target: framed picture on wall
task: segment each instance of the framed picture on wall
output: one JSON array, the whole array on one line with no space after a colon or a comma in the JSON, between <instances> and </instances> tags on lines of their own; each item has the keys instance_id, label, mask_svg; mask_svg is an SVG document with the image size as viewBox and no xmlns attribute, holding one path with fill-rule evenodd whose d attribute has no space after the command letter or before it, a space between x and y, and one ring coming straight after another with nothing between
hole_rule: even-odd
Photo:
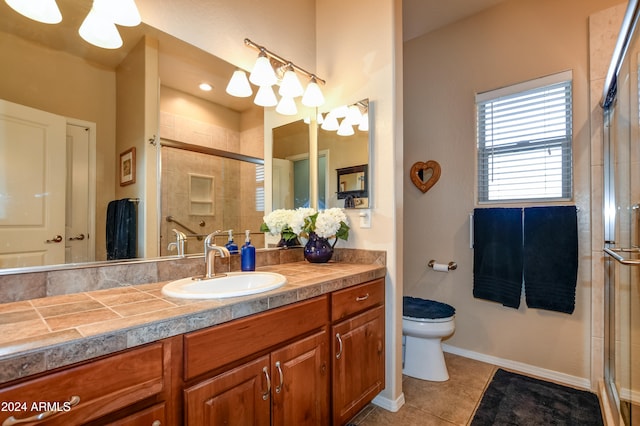
<instances>
[{"instance_id":1,"label":"framed picture on wall","mask_svg":"<svg viewBox=\"0 0 640 426\"><path fill-rule=\"evenodd\" d=\"M135 147L133 147L120 154L120 186L124 186L135 183L136 175L136 160Z\"/></svg>"}]
</instances>

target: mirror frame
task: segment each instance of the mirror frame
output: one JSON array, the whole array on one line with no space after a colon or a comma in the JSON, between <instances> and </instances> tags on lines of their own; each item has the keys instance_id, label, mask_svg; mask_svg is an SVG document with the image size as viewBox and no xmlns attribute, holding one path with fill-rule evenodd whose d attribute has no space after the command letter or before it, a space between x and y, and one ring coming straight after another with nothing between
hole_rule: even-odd
<instances>
[{"instance_id":1,"label":"mirror frame","mask_svg":"<svg viewBox=\"0 0 640 426\"><path fill-rule=\"evenodd\" d=\"M338 199L344 199L350 196L358 198L368 198L368 167L367 163L362 165L354 166L344 168L336 169L337 177L337 191L336 189ZM340 181L341 176L360 172L364 172L364 189L360 190L355 190L341 191L341 179Z\"/></svg>"}]
</instances>

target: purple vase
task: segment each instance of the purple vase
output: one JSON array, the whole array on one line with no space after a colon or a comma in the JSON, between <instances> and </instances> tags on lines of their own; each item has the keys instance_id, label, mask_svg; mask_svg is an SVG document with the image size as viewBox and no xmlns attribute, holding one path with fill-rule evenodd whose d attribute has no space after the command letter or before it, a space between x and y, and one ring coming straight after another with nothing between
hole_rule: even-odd
<instances>
[{"instance_id":1,"label":"purple vase","mask_svg":"<svg viewBox=\"0 0 640 426\"><path fill-rule=\"evenodd\" d=\"M318 237L314 231L309 234L309 239L304 249L304 256L307 261L311 263L325 263L329 261L333 254L333 246L326 238Z\"/></svg>"}]
</instances>

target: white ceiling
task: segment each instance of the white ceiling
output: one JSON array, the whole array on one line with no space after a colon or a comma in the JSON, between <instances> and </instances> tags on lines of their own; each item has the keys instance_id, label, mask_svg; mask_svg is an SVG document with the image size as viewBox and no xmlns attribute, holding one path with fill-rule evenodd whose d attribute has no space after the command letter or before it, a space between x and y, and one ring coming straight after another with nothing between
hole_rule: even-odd
<instances>
[{"instance_id":1,"label":"white ceiling","mask_svg":"<svg viewBox=\"0 0 640 426\"><path fill-rule=\"evenodd\" d=\"M403 0L403 40L407 41L454 22L470 16L504 1L505 0Z\"/></svg>"}]
</instances>

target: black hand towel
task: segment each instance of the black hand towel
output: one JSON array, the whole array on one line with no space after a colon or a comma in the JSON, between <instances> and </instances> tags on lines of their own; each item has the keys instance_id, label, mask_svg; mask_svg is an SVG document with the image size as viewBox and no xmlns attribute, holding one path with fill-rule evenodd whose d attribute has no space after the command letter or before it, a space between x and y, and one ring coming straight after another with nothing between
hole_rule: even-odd
<instances>
[{"instance_id":1,"label":"black hand towel","mask_svg":"<svg viewBox=\"0 0 640 426\"><path fill-rule=\"evenodd\" d=\"M135 258L137 249L137 218L136 205L127 198L113 201L108 204L106 222L106 234L107 256L107 260L126 259Z\"/></svg>"},{"instance_id":2,"label":"black hand towel","mask_svg":"<svg viewBox=\"0 0 640 426\"><path fill-rule=\"evenodd\" d=\"M524 281L526 302L528 307L568 313L573 313L575 306L575 295L578 265L578 255L577 218L575 206L552 206L546 207L525 208L524 213Z\"/></svg>"},{"instance_id":3,"label":"black hand towel","mask_svg":"<svg viewBox=\"0 0 640 426\"><path fill-rule=\"evenodd\" d=\"M475 209L473 218L474 228L474 282L473 293L474 297L502 303L505 307L519 308L522 289L523 252L522 247L522 208L488 208L486 209Z\"/></svg>"}]
</instances>

